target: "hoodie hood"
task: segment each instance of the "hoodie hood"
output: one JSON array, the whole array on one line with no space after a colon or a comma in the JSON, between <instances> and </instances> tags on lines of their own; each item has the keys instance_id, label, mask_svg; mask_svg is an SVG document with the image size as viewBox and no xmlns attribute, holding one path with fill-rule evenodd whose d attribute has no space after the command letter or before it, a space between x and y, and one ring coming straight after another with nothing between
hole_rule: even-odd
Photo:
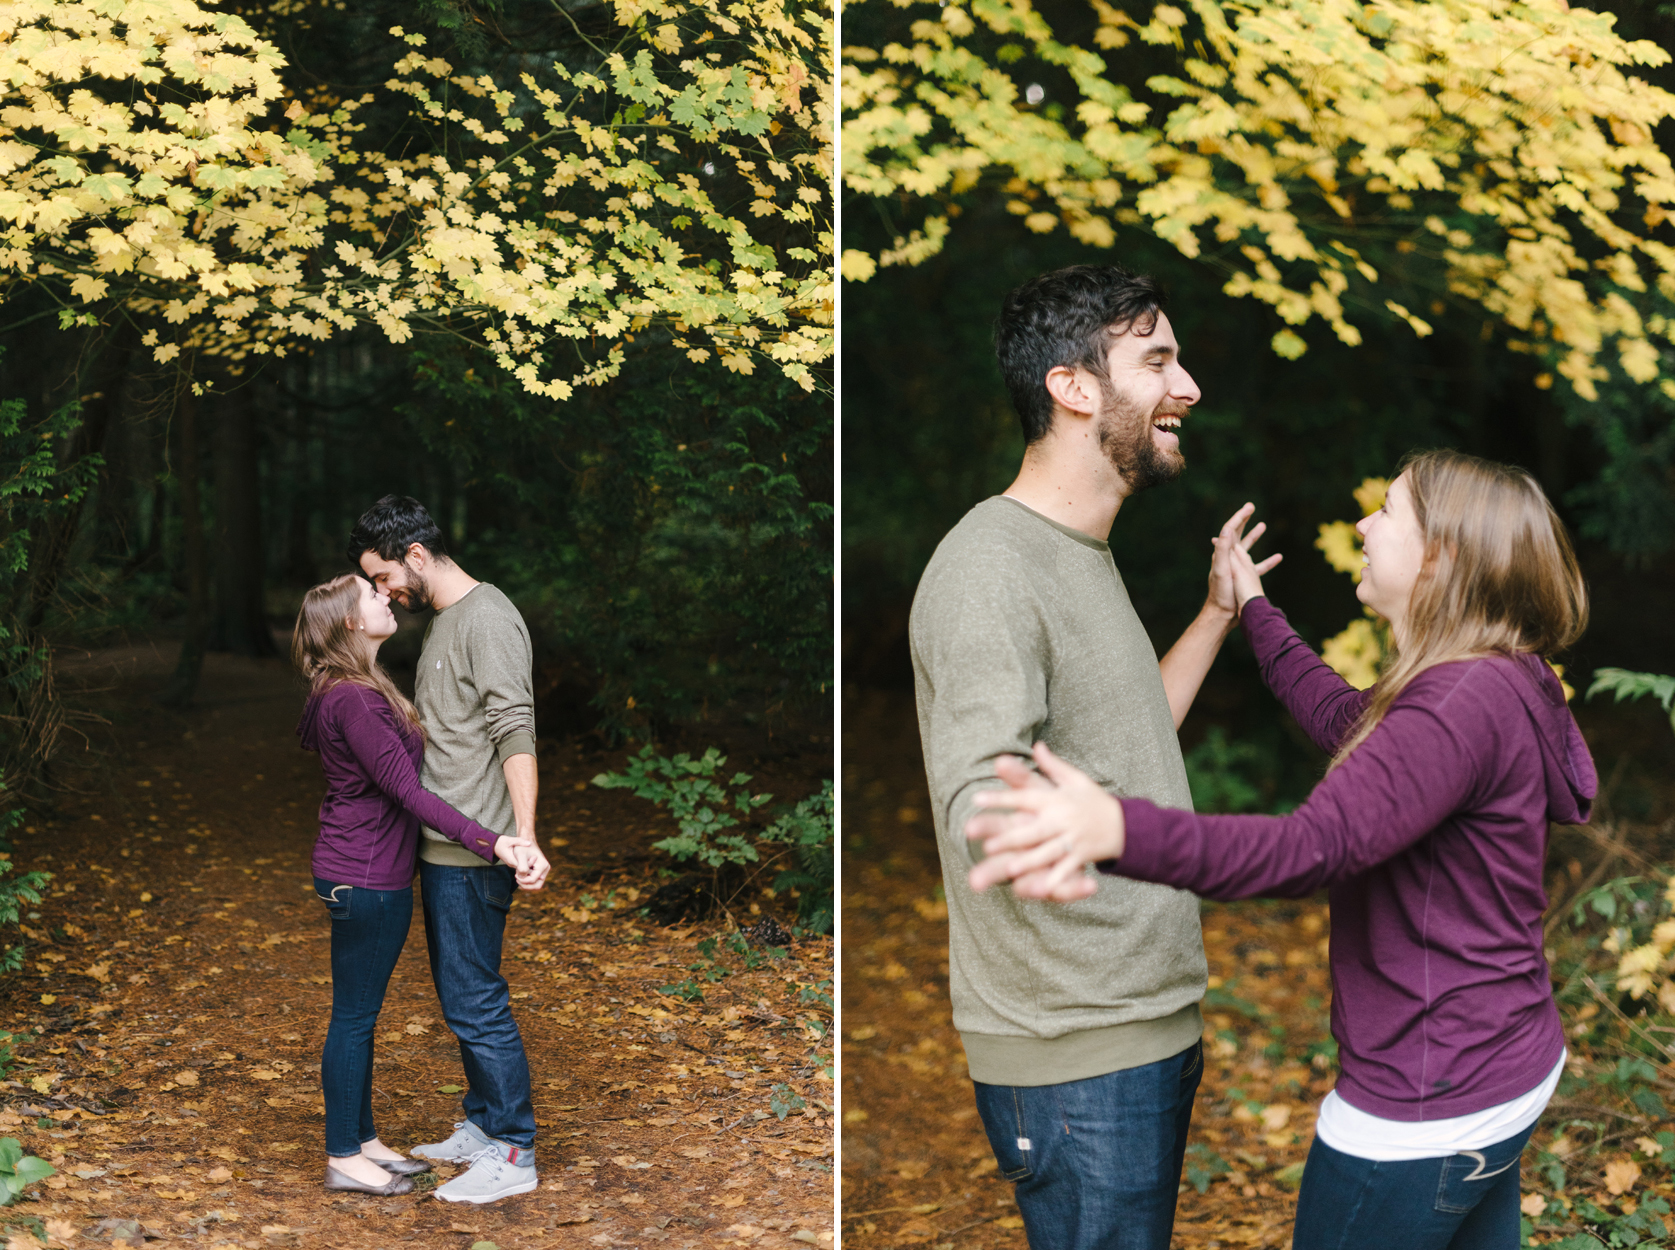
<instances>
[{"instance_id":1,"label":"hoodie hood","mask_svg":"<svg viewBox=\"0 0 1675 1250\"><path fill-rule=\"evenodd\" d=\"M296 731L300 739L302 749L315 753L319 752L321 712L324 700L323 696L311 694L306 703Z\"/></svg>"},{"instance_id":2,"label":"hoodie hood","mask_svg":"<svg viewBox=\"0 0 1675 1250\"><path fill-rule=\"evenodd\" d=\"M1598 777L1591 754L1568 706L1560 680L1546 660L1527 652L1515 656L1523 680L1510 683L1523 703L1541 745L1550 822L1581 825L1590 819L1592 802L1598 791Z\"/></svg>"}]
</instances>

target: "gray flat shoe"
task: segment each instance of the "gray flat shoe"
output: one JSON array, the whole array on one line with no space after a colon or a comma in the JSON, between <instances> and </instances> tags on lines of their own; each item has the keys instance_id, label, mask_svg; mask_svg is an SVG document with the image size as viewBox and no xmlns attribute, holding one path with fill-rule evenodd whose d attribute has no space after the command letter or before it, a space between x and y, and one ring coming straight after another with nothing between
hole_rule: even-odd
<instances>
[{"instance_id":1,"label":"gray flat shoe","mask_svg":"<svg viewBox=\"0 0 1675 1250\"><path fill-rule=\"evenodd\" d=\"M392 1176L388 1183L381 1185L371 1185L360 1181L328 1164L324 1184L327 1190L364 1193L377 1196L392 1196L410 1193L414 1188L414 1183L406 1176Z\"/></svg>"},{"instance_id":2,"label":"gray flat shoe","mask_svg":"<svg viewBox=\"0 0 1675 1250\"><path fill-rule=\"evenodd\" d=\"M403 1159L374 1160L380 1168L396 1176L406 1176L417 1175L432 1170L432 1164L428 1161L420 1159L402 1158Z\"/></svg>"}]
</instances>

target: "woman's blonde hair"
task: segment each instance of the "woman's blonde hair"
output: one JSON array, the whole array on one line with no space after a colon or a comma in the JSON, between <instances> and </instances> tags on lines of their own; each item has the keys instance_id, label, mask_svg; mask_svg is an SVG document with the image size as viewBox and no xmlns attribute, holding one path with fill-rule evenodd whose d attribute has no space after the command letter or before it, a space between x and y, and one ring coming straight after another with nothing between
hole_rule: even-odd
<instances>
[{"instance_id":1,"label":"woman's blonde hair","mask_svg":"<svg viewBox=\"0 0 1675 1250\"><path fill-rule=\"evenodd\" d=\"M375 650L358 628L363 578L356 574L345 574L307 590L293 634L292 659L298 669L310 684L310 695L319 695L344 681L364 686L381 694L402 719L424 736L424 731L415 708L376 661Z\"/></svg>"},{"instance_id":2,"label":"woman's blonde hair","mask_svg":"<svg viewBox=\"0 0 1675 1250\"><path fill-rule=\"evenodd\" d=\"M1447 449L1411 455L1402 465L1423 543L1423 564L1410 601L1403 637L1393 661L1372 688L1367 707L1331 762L1335 768L1373 732L1403 689L1422 671L1439 664L1486 655L1528 652L1548 658L1573 644L1586 628L1588 609L1586 588L1566 530L1537 482L1528 472Z\"/></svg>"}]
</instances>

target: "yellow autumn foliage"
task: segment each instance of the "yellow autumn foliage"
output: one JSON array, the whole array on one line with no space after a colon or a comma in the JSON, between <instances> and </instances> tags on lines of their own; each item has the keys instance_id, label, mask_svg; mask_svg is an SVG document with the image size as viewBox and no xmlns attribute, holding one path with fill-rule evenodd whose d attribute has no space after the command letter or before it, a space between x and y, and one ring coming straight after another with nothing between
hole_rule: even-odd
<instances>
[{"instance_id":1,"label":"yellow autumn foliage","mask_svg":"<svg viewBox=\"0 0 1675 1250\"><path fill-rule=\"evenodd\" d=\"M1636 1001L1652 993L1664 1010L1675 1015L1675 980L1670 979L1675 972L1675 915L1654 926L1648 942L1622 952L1617 971L1617 987L1627 992ZM1662 902L1667 910L1675 913L1675 879L1671 879L1664 892Z\"/></svg>"},{"instance_id":2,"label":"yellow autumn foliage","mask_svg":"<svg viewBox=\"0 0 1675 1250\"><path fill-rule=\"evenodd\" d=\"M72 321L120 316L138 324L159 363L189 351L237 362L371 323L395 343L422 331L453 333L488 351L530 391L558 399L615 375L634 336L654 327L693 360L714 356L741 373L768 362L808 390L833 347L831 13L764 0L721 10L676 0L618 0L619 37L594 73L558 66L512 83L459 74L413 33L390 32L407 47L384 86L434 139L410 159L365 146L355 114L377 95L346 101L286 91L284 57L239 18L188 0L7 0L0 11L0 300L44 284Z\"/></svg>"},{"instance_id":3,"label":"yellow autumn foliage","mask_svg":"<svg viewBox=\"0 0 1675 1250\"><path fill-rule=\"evenodd\" d=\"M1434 265L1451 297L1477 306L1512 329L1514 347L1551 356L1579 394L1592 398L1608 343L1633 381L1660 381L1659 347L1675 341L1675 324L1651 310L1652 292L1675 299L1675 247L1669 217L1675 174L1652 135L1675 111L1675 97L1635 75L1670 59L1663 47L1617 36L1613 17L1554 0L1195 0L1126 7L1089 0L1089 37L1067 43L1028 0L853 0L846 10L847 33L841 77L845 185L894 216L901 233L873 257L878 266L918 263L936 251L972 194L996 195L1034 231L1064 230L1087 245L1112 246L1122 230L1144 230L1227 273L1224 291L1261 300L1294 329L1320 320L1348 345L1362 340L1350 309L1379 309L1425 336L1432 326L1398 298L1406 278L1377 268L1362 251L1385 246L1384 265ZM1281 330L1273 349L1293 358L1307 346L1296 330ZM1069 85L1069 97L1050 99L1036 76ZM845 273L865 281L858 261Z\"/></svg>"},{"instance_id":4,"label":"yellow autumn foliage","mask_svg":"<svg viewBox=\"0 0 1675 1250\"><path fill-rule=\"evenodd\" d=\"M1380 622L1365 618L1352 621L1345 629L1325 642L1322 649L1322 660L1356 690L1366 690L1376 682L1386 657L1386 629Z\"/></svg>"}]
</instances>

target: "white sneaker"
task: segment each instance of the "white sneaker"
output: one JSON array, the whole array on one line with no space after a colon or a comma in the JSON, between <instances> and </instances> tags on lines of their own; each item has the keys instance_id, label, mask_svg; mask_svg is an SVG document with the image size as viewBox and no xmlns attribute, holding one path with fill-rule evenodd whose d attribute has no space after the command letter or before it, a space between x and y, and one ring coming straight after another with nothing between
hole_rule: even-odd
<instances>
[{"instance_id":1,"label":"white sneaker","mask_svg":"<svg viewBox=\"0 0 1675 1250\"><path fill-rule=\"evenodd\" d=\"M411 1156L436 1161L459 1163L470 1162L478 1153L491 1144L491 1140L473 1123L467 1120L454 1123L455 1132L445 1141L416 1146L407 1151Z\"/></svg>"},{"instance_id":2,"label":"white sneaker","mask_svg":"<svg viewBox=\"0 0 1675 1250\"><path fill-rule=\"evenodd\" d=\"M510 1196L535 1190L539 1184L531 1149L522 1149L495 1142L478 1150L470 1159L471 1168L434 1190L434 1196L445 1201L484 1204Z\"/></svg>"}]
</instances>

